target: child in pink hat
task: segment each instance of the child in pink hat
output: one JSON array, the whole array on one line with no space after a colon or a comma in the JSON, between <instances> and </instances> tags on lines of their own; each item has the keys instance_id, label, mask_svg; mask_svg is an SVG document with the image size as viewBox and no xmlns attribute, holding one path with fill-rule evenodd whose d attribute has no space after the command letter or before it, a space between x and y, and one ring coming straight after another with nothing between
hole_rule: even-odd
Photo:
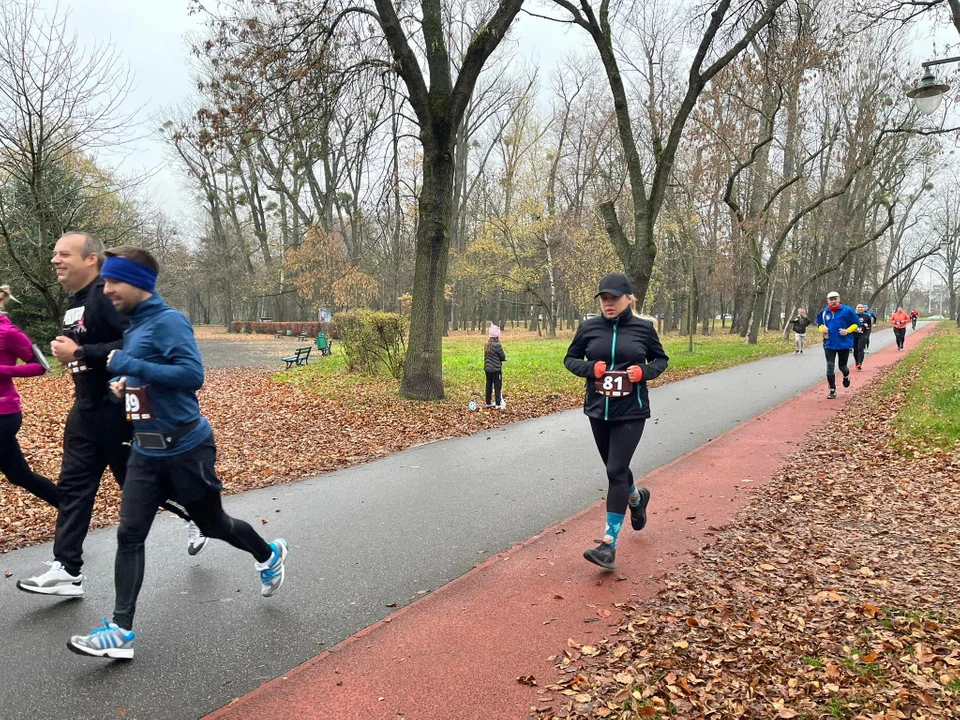
<instances>
[{"instance_id":1,"label":"child in pink hat","mask_svg":"<svg viewBox=\"0 0 960 720\"><path fill-rule=\"evenodd\" d=\"M484 370L486 378L486 407L504 409L505 405L502 395L502 363L506 361L506 357L500 341L501 331L497 325L491 323L489 330L489 336L484 348ZM496 404L491 403L494 389Z\"/></svg>"}]
</instances>

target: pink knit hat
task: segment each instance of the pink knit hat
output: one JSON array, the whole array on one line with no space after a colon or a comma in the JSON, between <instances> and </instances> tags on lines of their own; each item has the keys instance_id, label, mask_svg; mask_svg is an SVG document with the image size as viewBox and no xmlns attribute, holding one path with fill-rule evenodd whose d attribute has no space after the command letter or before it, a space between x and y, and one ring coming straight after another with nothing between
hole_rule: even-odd
<instances>
[{"instance_id":1,"label":"pink knit hat","mask_svg":"<svg viewBox=\"0 0 960 720\"><path fill-rule=\"evenodd\" d=\"M499 327L491 323L489 330L489 336L492 338L499 338L501 335L501 331Z\"/></svg>"}]
</instances>

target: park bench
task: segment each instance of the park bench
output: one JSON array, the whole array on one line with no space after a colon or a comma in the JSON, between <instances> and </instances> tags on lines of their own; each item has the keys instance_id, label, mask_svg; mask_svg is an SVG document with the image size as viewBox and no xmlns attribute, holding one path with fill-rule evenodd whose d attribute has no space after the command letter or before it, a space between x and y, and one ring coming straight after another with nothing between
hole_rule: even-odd
<instances>
[{"instance_id":1,"label":"park bench","mask_svg":"<svg viewBox=\"0 0 960 720\"><path fill-rule=\"evenodd\" d=\"M297 339L302 342L307 340L307 336L306 332L302 331L298 334Z\"/></svg>"},{"instance_id":2,"label":"park bench","mask_svg":"<svg viewBox=\"0 0 960 720\"><path fill-rule=\"evenodd\" d=\"M298 347L293 355L281 358L282 361L286 363L286 370L296 366L307 365L312 348L312 346Z\"/></svg>"}]
</instances>

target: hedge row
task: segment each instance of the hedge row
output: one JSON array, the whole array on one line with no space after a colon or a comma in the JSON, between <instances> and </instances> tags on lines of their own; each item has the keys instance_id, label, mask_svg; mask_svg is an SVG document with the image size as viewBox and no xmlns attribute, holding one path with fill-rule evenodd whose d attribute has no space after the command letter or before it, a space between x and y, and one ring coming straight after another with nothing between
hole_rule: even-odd
<instances>
[{"instance_id":1,"label":"hedge row","mask_svg":"<svg viewBox=\"0 0 960 720\"><path fill-rule=\"evenodd\" d=\"M293 336L299 335L303 331L309 337L317 337L319 332L324 332L330 339L338 339L336 324L332 322L284 322L270 321L266 322L250 321L233 321L230 325L230 333L273 334L281 330L285 335L288 329Z\"/></svg>"}]
</instances>

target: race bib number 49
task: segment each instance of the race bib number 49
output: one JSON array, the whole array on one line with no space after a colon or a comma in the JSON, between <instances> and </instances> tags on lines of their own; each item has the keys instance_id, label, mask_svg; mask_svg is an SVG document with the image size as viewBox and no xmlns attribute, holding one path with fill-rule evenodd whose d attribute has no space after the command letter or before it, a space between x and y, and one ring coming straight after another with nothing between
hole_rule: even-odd
<instances>
[{"instance_id":1,"label":"race bib number 49","mask_svg":"<svg viewBox=\"0 0 960 720\"><path fill-rule=\"evenodd\" d=\"M634 386L628 376L627 371L608 371L602 377L595 381L595 389L598 393L607 397L615 398L624 397L630 395L633 391Z\"/></svg>"},{"instance_id":2,"label":"race bib number 49","mask_svg":"<svg viewBox=\"0 0 960 720\"><path fill-rule=\"evenodd\" d=\"M126 387L125 402L126 419L129 421L149 421L155 419L146 393L146 386L139 387L135 386L131 387Z\"/></svg>"}]
</instances>

